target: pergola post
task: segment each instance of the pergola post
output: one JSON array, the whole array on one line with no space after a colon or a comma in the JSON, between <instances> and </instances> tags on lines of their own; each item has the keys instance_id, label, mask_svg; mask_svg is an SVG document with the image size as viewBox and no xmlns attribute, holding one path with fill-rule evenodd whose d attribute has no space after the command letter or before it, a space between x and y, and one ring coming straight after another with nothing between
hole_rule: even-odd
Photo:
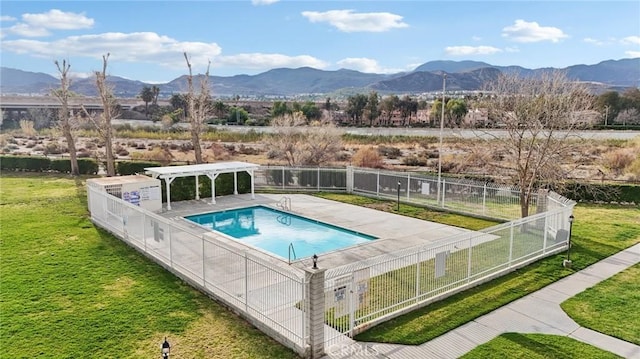
<instances>
[{"instance_id":1,"label":"pergola post","mask_svg":"<svg viewBox=\"0 0 640 359\"><path fill-rule=\"evenodd\" d=\"M199 177L197 174L195 177L195 185L196 195L195 199L198 200L200 199L199 188Z\"/></svg>"},{"instance_id":2,"label":"pergola post","mask_svg":"<svg viewBox=\"0 0 640 359\"><path fill-rule=\"evenodd\" d=\"M173 181L176 178L174 177L167 177L165 178L164 178L166 185L167 206L167 210L171 210L170 197L170 186Z\"/></svg>"},{"instance_id":3,"label":"pergola post","mask_svg":"<svg viewBox=\"0 0 640 359\"><path fill-rule=\"evenodd\" d=\"M254 171L252 170L248 170L250 171L247 171L250 176L250 180L251 194L251 199L255 199L254 188Z\"/></svg>"},{"instance_id":4,"label":"pergola post","mask_svg":"<svg viewBox=\"0 0 640 359\"><path fill-rule=\"evenodd\" d=\"M238 190L237 175L237 171L235 171L233 172L234 182L234 195L236 195L238 194Z\"/></svg>"},{"instance_id":5,"label":"pergola post","mask_svg":"<svg viewBox=\"0 0 640 359\"><path fill-rule=\"evenodd\" d=\"M211 173L206 173L206 175L210 178L211 182L211 189L212 197L211 204L215 204L216 203L215 196L215 179L217 178L218 174L218 173L213 174Z\"/></svg>"}]
</instances>

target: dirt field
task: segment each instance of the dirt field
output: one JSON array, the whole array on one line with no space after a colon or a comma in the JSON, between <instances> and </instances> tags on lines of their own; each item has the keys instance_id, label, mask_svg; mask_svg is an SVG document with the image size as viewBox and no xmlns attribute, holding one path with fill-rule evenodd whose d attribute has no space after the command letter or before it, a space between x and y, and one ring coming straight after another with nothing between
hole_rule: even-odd
<instances>
[{"instance_id":1,"label":"dirt field","mask_svg":"<svg viewBox=\"0 0 640 359\"><path fill-rule=\"evenodd\" d=\"M625 181L640 181L640 136L632 140L595 140L577 141L572 144L568 160L562 166L568 177L594 181L610 180ZM427 137L423 140L416 139L385 144L344 143L336 161L327 165L342 166L353 164L353 156L363 148L370 147L376 149L382 160L384 168L413 171L437 172L438 158L438 143ZM501 173L494 173L494 167L488 164L500 164L501 158L490 142L472 139L448 138L443 142L442 163L443 173L468 174L483 176L500 177ZM165 163L194 163L194 155L190 141L167 138L163 140L116 138L113 147L118 159L153 160ZM204 157L207 162L220 161L243 161L267 165L280 165L285 163L269 157L267 145L261 142L246 143L232 142L208 142L203 142ZM0 144L3 154L28 155L44 155L54 157L68 157L64 138L56 136L28 136L17 133L0 135ZM95 138L78 138L76 147L81 158L102 158L104 147Z\"/></svg>"}]
</instances>

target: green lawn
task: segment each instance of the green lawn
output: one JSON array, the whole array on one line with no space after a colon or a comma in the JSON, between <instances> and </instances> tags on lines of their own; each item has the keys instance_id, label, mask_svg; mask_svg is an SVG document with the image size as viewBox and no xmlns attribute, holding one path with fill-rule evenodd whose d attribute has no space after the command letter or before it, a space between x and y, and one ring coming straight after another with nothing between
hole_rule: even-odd
<instances>
[{"instance_id":1,"label":"green lawn","mask_svg":"<svg viewBox=\"0 0 640 359\"><path fill-rule=\"evenodd\" d=\"M567 337L551 335L510 333L506 333L474 349L460 358L467 359L496 359L511 358L544 359L587 358L592 359L619 358L619 356L592 346Z\"/></svg>"},{"instance_id":2,"label":"green lawn","mask_svg":"<svg viewBox=\"0 0 640 359\"><path fill-rule=\"evenodd\" d=\"M563 303L562 307L581 325L640 345L640 265L636 265L609 279L583 292ZM567 358L571 357L592 358L619 358L614 354L600 349L585 343L569 338L560 336L537 334L506 333L471 351L462 357L466 359L477 358L485 359L497 358Z\"/></svg>"},{"instance_id":3,"label":"green lawn","mask_svg":"<svg viewBox=\"0 0 640 359\"><path fill-rule=\"evenodd\" d=\"M640 241L640 209L636 208L605 205L578 205L574 211L573 245L572 250L573 269L562 268L562 261L566 254L562 253L544 259L497 279L378 325L356 336L359 341L384 342L417 345L432 339L523 296L541 288ZM495 223L401 204L400 214L471 229L485 228ZM342 194L322 194L326 198L371 207L392 212L397 211L394 201L384 201Z\"/></svg>"},{"instance_id":4,"label":"green lawn","mask_svg":"<svg viewBox=\"0 0 640 359\"><path fill-rule=\"evenodd\" d=\"M561 307L573 319L582 326L640 345L640 263L584 291L562 303Z\"/></svg>"},{"instance_id":5,"label":"green lawn","mask_svg":"<svg viewBox=\"0 0 640 359\"><path fill-rule=\"evenodd\" d=\"M0 358L29 358L112 357L147 358L158 356L160 343L167 335L175 357L212 358L296 358L295 354L261 333L229 311L190 287L119 240L94 226L88 219L84 182L63 176L3 173L0 179L0 347ZM561 268L562 255L553 256L501 278L375 327L361 335L356 339L414 344L422 343L607 256L640 241L640 209L611 206L577 206L575 213L573 259L574 269L570 270ZM402 204L400 213L420 218L472 229L486 228L496 223L429 210ZM329 198L352 202L394 212L395 203L347 195L324 195ZM532 348L531 340L553 349L557 343L527 335L515 341L522 347Z\"/></svg>"},{"instance_id":6,"label":"green lawn","mask_svg":"<svg viewBox=\"0 0 640 359\"><path fill-rule=\"evenodd\" d=\"M502 222L498 222L476 218L440 211L429 210L422 207L400 204L400 212L397 212L397 206L395 202L386 200L382 200L373 198L341 193L317 193L316 196L336 201L362 206L399 214L424 220L450 225L473 230L479 230L493 226Z\"/></svg>"},{"instance_id":7,"label":"green lawn","mask_svg":"<svg viewBox=\"0 0 640 359\"><path fill-rule=\"evenodd\" d=\"M159 346L166 335L172 346L172 352L176 358L297 358L294 353L263 334L231 312L190 287L113 236L95 227L88 219L84 182L63 176L3 173L0 179L1 232L0 241L0 358L159 358Z\"/></svg>"}]
</instances>

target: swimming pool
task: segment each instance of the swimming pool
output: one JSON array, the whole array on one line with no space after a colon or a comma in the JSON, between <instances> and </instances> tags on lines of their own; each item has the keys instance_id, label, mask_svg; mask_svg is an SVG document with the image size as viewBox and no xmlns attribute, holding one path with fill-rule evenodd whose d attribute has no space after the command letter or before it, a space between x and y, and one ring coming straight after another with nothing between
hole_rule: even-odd
<instances>
[{"instance_id":1,"label":"swimming pool","mask_svg":"<svg viewBox=\"0 0 640 359\"><path fill-rule=\"evenodd\" d=\"M292 243L295 258L292 253L291 259L299 259L336 250L376 239L375 237L359 233L342 228L262 206L254 206L245 208L187 216L183 218L205 227L228 235L239 241L269 252L286 260L289 260L289 248Z\"/></svg>"}]
</instances>

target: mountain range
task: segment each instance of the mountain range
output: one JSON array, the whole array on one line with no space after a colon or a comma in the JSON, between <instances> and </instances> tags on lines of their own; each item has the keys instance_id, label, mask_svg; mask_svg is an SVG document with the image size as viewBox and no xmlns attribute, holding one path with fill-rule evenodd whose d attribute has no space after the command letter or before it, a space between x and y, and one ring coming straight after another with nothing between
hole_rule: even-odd
<instances>
[{"instance_id":1,"label":"mountain range","mask_svg":"<svg viewBox=\"0 0 640 359\"><path fill-rule=\"evenodd\" d=\"M555 68L528 69L518 66L496 66L484 62L470 61L432 61L422 64L412 71L393 74L374 74L345 69L328 71L307 67L293 69L289 68L278 68L254 75L210 76L211 93L217 97L233 96L274 97L319 94L367 92L373 90L383 93L393 93L397 94L435 92L441 91L443 74L447 75L447 91L480 91L485 83L494 79L501 73L509 73L514 72L524 76L533 76ZM594 92L602 92L608 90L619 90L640 86L640 57L631 59L609 60L592 65L575 65L560 69L566 72L568 78L590 83ZM0 67L0 92L6 95L13 94L44 95L59 86L59 78L43 73L29 72L11 68ZM114 94L118 97L129 98L136 97L144 86L159 86L161 97L167 97L173 94L185 92L187 75L183 75L169 82L162 84L151 84L115 76L108 76L107 81L114 87ZM72 79L71 91L87 96L96 96L96 91L94 78Z\"/></svg>"}]
</instances>

